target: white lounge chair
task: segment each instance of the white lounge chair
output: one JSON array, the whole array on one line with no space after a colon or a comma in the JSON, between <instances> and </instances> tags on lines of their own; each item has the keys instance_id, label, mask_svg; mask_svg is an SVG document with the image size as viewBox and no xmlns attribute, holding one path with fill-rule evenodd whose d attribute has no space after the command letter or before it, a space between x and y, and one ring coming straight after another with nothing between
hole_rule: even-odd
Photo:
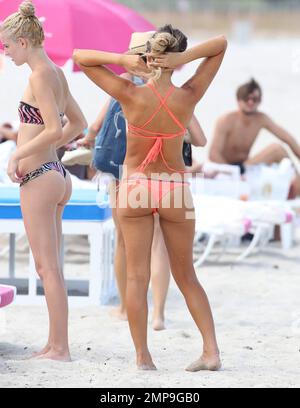
<instances>
[{"instance_id":1,"label":"white lounge chair","mask_svg":"<svg viewBox=\"0 0 300 408\"><path fill-rule=\"evenodd\" d=\"M249 232L252 225L252 220L241 210L238 199L236 200L224 197L214 197L202 195L193 195L196 220L196 227L194 254L196 259L194 265L196 267L200 266L208 257L217 243L221 243L223 249L218 258L224 253L230 242L240 240L242 236ZM199 240L203 234L208 235L208 241L202 255L198 256L197 251Z\"/></svg>"},{"instance_id":2,"label":"white lounge chair","mask_svg":"<svg viewBox=\"0 0 300 408\"><path fill-rule=\"evenodd\" d=\"M237 259L239 262L253 252L255 248L265 246L273 236L276 225L280 225L283 248L289 248L292 244L293 239L294 213L291 206L286 200L290 183L294 175L294 171L291 161L285 158L278 166L251 166L247 180L241 180L239 167L208 162L203 166L203 170L208 173L214 171L221 172L213 179L192 179L191 183L196 213L196 229L195 246L197 251L199 237L204 233L209 237L207 245L201 257L196 254L196 261L194 265L198 266L206 260L217 242L222 243L224 253L228 243L234 239L238 241L247 231L254 235L249 245ZM258 201L242 201L239 199L249 200L255 197Z\"/></svg>"},{"instance_id":3,"label":"white lounge chair","mask_svg":"<svg viewBox=\"0 0 300 408\"><path fill-rule=\"evenodd\" d=\"M208 257L217 243L221 243L223 251L219 254L219 258L225 251L232 239L238 241L248 232L254 235L249 245L238 257L235 261L241 261L251 254L255 248L265 246L273 236L275 225L280 225L281 229L281 235L286 238L282 243L283 248L291 247L293 228L294 213L287 204L279 202L246 202L239 200L222 197L216 197L200 195L194 195L194 200L196 219L195 249L194 253L196 260L194 265L198 268ZM204 233L209 237L206 247L201 255L198 255L199 239Z\"/></svg>"},{"instance_id":4,"label":"white lounge chair","mask_svg":"<svg viewBox=\"0 0 300 408\"><path fill-rule=\"evenodd\" d=\"M85 304L105 304L115 297L117 292L114 280L113 261L114 237L114 227L108 202L100 202L94 185L94 189L74 189L71 198L64 211L62 224L63 234L78 235L89 235L90 251L89 273L86 280L74 277L66 279L67 287L75 294L70 296L70 302L76 305ZM18 287L28 286L28 295L20 294L17 300L19 304L38 304L44 301L43 296L38 295L41 285L35 269L32 254L30 253L28 265L29 274L28 281L16 277L14 267L15 245L15 236L21 237L25 233L19 201L19 189L0 187L0 233L10 234L10 246L1 250L2 254L9 252L9 275L10 283ZM78 291L83 294L88 291L88 296L77 296Z\"/></svg>"}]
</instances>

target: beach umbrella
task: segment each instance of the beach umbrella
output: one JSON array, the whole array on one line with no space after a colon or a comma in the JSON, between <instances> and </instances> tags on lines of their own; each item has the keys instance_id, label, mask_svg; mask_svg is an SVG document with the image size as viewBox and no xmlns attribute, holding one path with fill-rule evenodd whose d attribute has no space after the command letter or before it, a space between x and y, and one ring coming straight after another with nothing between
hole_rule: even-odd
<instances>
[{"instance_id":1,"label":"beach umbrella","mask_svg":"<svg viewBox=\"0 0 300 408\"><path fill-rule=\"evenodd\" d=\"M71 57L74 48L96 49L105 51L118 52L124 52L128 49L131 33L137 31L149 31L154 29L153 25L135 11L112 0L33 0L36 10L36 14L43 23L46 38L45 41L45 48L50 58L59 65L64 65ZM0 21L2 21L10 14L18 10L21 0L0 0ZM121 67L112 67L115 72L120 73L124 71Z\"/></svg>"}]
</instances>

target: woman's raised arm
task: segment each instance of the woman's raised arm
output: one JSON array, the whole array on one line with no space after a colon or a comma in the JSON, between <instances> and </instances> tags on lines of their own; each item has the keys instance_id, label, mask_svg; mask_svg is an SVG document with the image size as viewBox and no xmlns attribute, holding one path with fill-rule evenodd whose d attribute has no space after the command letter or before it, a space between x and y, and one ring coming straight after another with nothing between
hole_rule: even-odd
<instances>
[{"instance_id":1,"label":"woman's raised arm","mask_svg":"<svg viewBox=\"0 0 300 408\"><path fill-rule=\"evenodd\" d=\"M205 58L205 59L199 66L195 73L183 86L183 88L190 89L193 97L197 103L204 94L218 71L223 59L227 46L227 39L222 35L213 38L190 48L183 52L177 53L170 53L154 56L154 61L150 64L154 67L159 67L173 69L198 59Z\"/></svg>"},{"instance_id":2,"label":"woman's raised arm","mask_svg":"<svg viewBox=\"0 0 300 408\"><path fill-rule=\"evenodd\" d=\"M73 60L81 69L93 82L107 93L122 103L127 101L132 98L132 91L136 86L129 80L121 77L115 74L108 68L105 65L113 64L123 66L129 73L141 72L145 72L149 70L141 57L137 55L130 55L113 53L90 50L74 50L73 55Z\"/></svg>"}]
</instances>

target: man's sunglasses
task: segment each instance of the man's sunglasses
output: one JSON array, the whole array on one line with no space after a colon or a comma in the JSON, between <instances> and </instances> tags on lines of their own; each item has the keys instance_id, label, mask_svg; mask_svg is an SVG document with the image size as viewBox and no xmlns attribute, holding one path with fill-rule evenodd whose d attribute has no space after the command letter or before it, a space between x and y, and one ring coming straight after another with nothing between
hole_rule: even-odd
<instances>
[{"instance_id":1,"label":"man's sunglasses","mask_svg":"<svg viewBox=\"0 0 300 408\"><path fill-rule=\"evenodd\" d=\"M243 100L246 102L253 101L253 103L257 103L261 102L261 98L260 97L256 97L248 96L250 97L245 97Z\"/></svg>"}]
</instances>

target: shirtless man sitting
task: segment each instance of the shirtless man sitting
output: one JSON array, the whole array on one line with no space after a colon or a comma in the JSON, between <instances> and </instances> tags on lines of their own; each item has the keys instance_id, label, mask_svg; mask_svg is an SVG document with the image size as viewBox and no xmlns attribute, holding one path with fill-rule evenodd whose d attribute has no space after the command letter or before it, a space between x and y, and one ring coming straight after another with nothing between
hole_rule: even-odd
<instances>
[{"instance_id":1,"label":"shirtless man sitting","mask_svg":"<svg viewBox=\"0 0 300 408\"><path fill-rule=\"evenodd\" d=\"M266 114L258 110L262 97L262 90L258 83L252 78L249 82L239 87L237 91L238 110L226 114L217 120L213 139L209 155L210 160L217 163L222 163L238 165L241 170L242 175L245 171L245 166L259 164L263 163L269 165L273 163L279 163L283 158L288 157L287 151L282 144L276 143L270 145L257 154L249 157L251 149L261 129L266 129L283 142L289 146L298 159L300 159L300 146L294 138L284 129L278 125ZM300 195L300 177L298 174L292 184L291 188L292 196Z\"/></svg>"}]
</instances>

